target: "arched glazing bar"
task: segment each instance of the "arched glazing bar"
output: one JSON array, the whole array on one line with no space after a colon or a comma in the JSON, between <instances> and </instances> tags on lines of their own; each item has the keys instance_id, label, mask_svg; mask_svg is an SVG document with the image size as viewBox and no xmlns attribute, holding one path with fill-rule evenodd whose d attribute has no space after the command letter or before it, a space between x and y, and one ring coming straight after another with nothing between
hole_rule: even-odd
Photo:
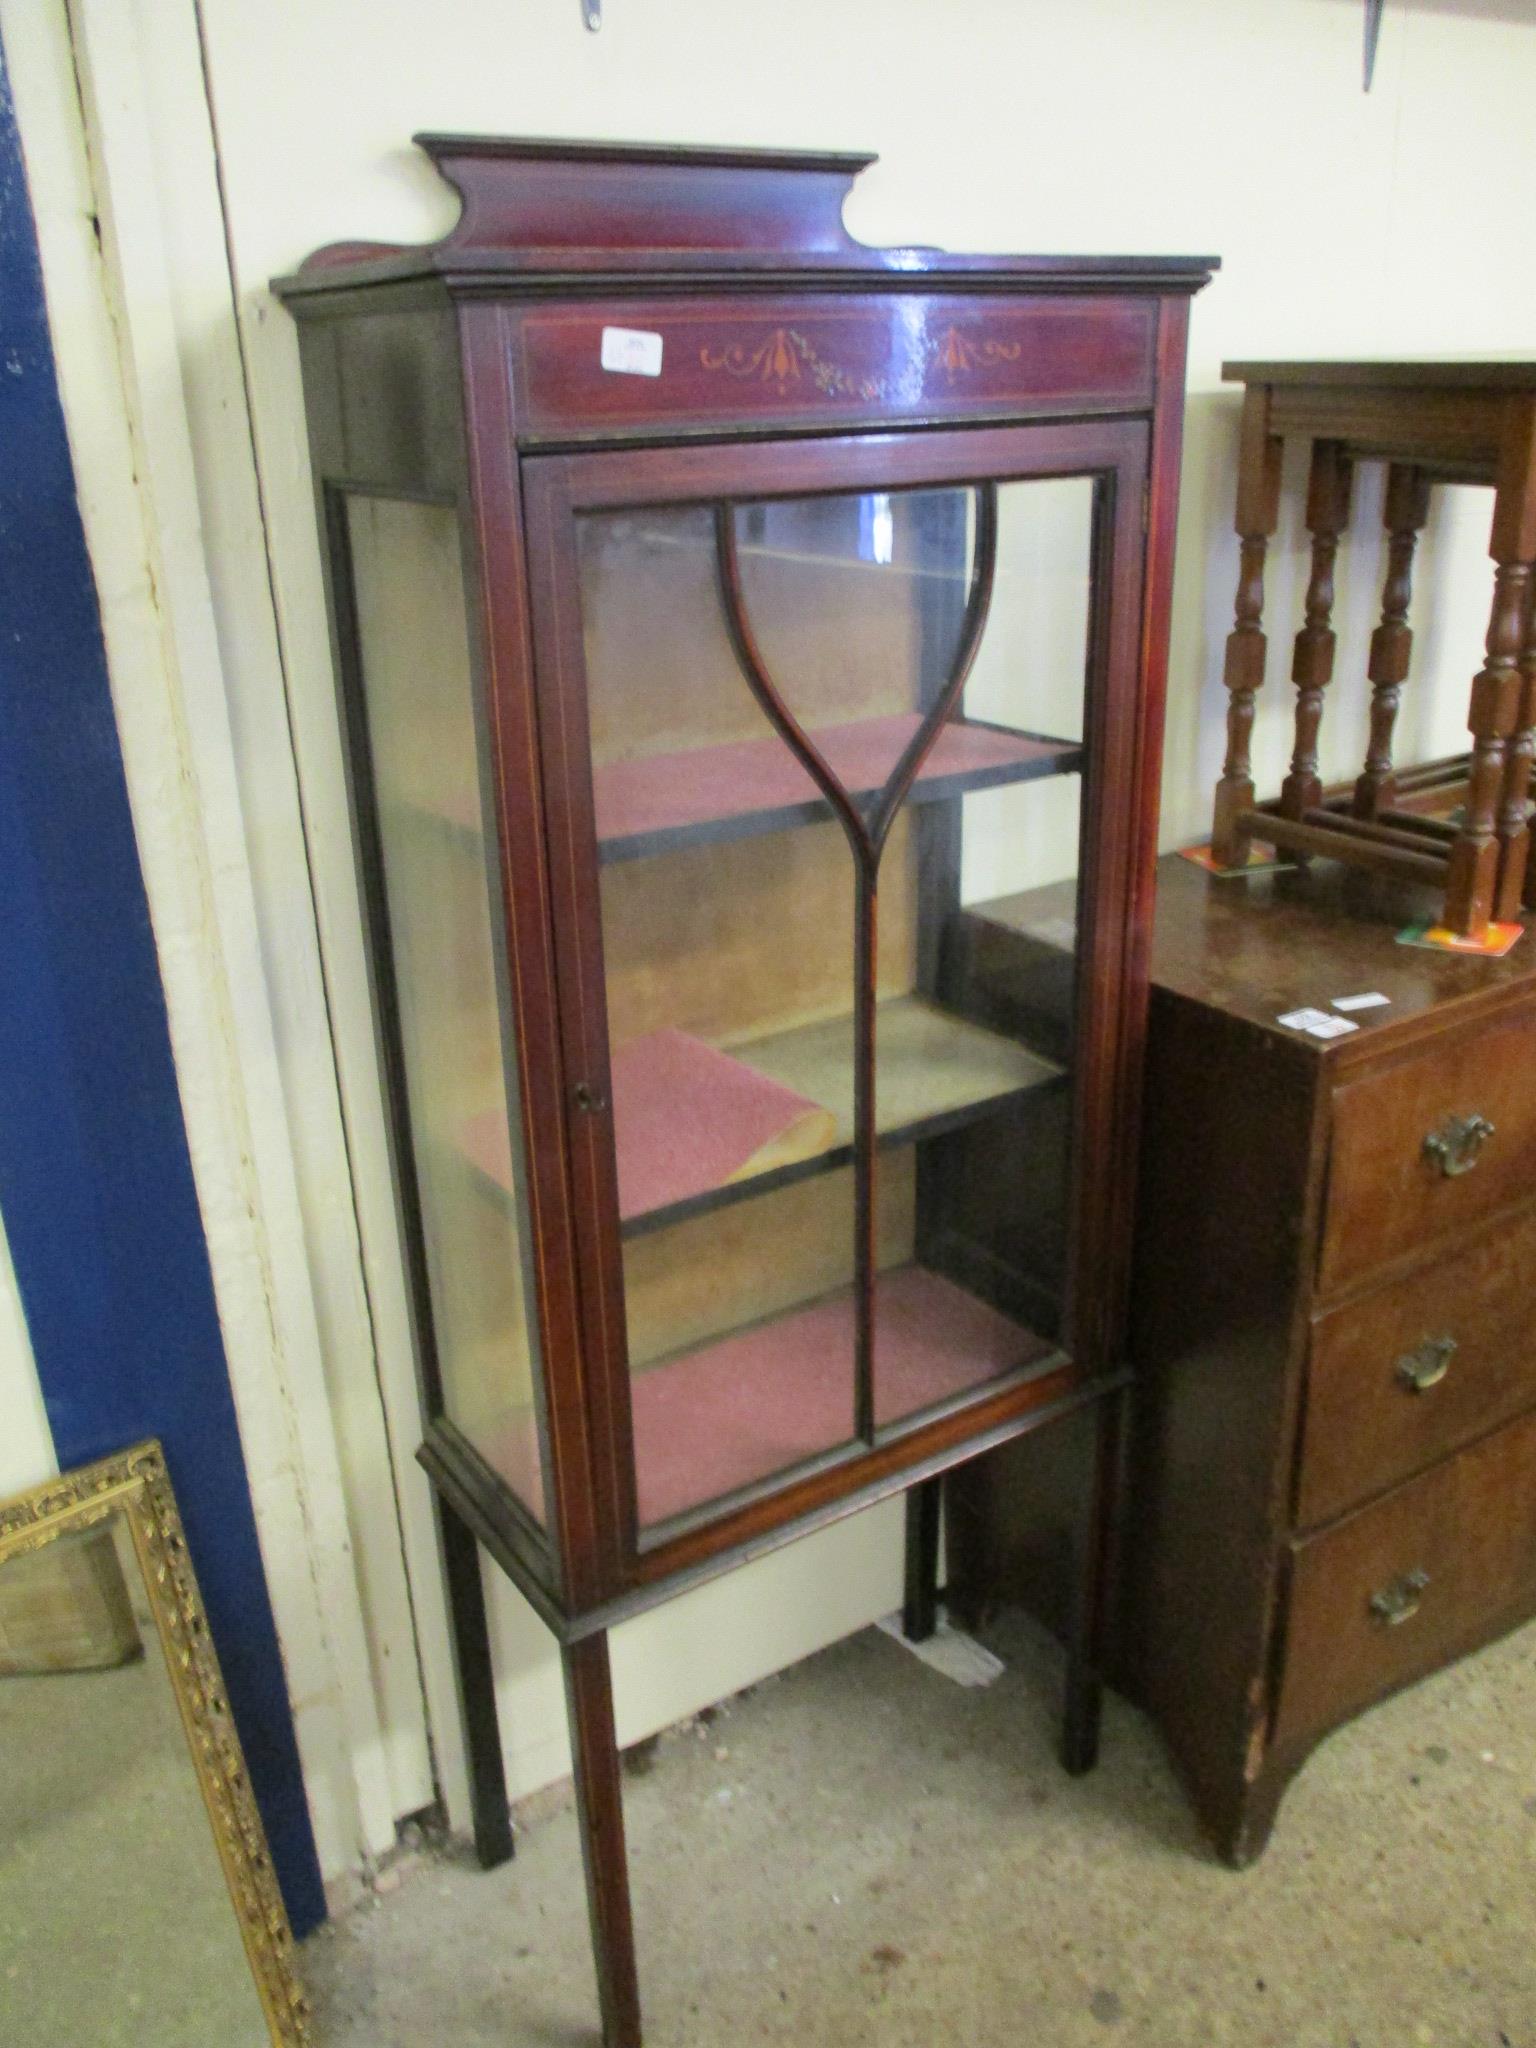
<instances>
[{"instance_id":1,"label":"arched glazing bar","mask_svg":"<svg viewBox=\"0 0 1536 2048\"><path fill-rule=\"evenodd\" d=\"M876 1155L876 991L879 864L885 841L902 803L940 731L955 709L985 633L995 583L997 548L997 491L990 479L974 485L975 527L967 600L955 650L944 685L866 816L836 778L812 737L794 715L771 674L748 616L736 537L736 506L725 502L715 509L716 560L722 607L733 649L755 701L829 802L848 840L856 870L854 1001L855 1344L855 1434L869 1444L875 1437L874 1350L876 1261L875 1159Z\"/></svg>"}]
</instances>

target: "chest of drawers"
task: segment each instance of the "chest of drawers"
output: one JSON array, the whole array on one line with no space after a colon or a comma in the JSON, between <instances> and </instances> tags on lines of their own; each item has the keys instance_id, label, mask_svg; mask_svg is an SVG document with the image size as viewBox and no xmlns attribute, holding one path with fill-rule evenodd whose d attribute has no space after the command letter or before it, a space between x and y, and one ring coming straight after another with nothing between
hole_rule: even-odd
<instances>
[{"instance_id":1,"label":"chest of drawers","mask_svg":"<svg viewBox=\"0 0 1536 2048\"><path fill-rule=\"evenodd\" d=\"M1120 1678L1160 1725L1205 1829L1227 1861L1248 1863L1264 1849L1284 1789L1320 1738L1368 1704L1536 1614L1536 938L1523 938L1504 962L1452 956L1395 943L1419 903L1369 877L1320 864L1314 872L1218 881L1176 858L1160 866L1131 1328L1135 1383L1121 1571ZM1052 1551L1051 1500L1064 1497L1062 1475L999 1458L951 1496L951 1576L960 1607L1039 1587ZM1278 1023L1281 1014L1364 992L1387 996L1347 1035L1321 1042Z\"/></svg>"}]
</instances>

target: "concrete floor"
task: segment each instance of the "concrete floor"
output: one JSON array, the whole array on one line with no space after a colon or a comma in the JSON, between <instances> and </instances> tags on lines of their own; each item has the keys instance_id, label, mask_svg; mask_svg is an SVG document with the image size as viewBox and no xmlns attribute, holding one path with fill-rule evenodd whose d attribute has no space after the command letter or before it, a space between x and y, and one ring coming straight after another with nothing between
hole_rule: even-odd
<instances>
[{"instance_id":1,"label":"concrete floor","mask_svg":"<svg viewBox=\"0 0 1536 2048\"><path fill-rule=\"evenodd\" d=\"M648 2048L731 2048L755 2040L824 2048L1217 2048L1536 2048L1536 1626L1387 1703L1329 1740L1294 1784L1265 1859L1237 1875L1205 1853L1152 1729L1121 1701L1110 1701L1101 1767L1081 1782L1065 1779L1051 1757L1058 1655L1027 1623L1011 1622L990 1639L1009 1665L990 1690L963 1691L874 1630L843 1643L663 1739L626 1789ZM302 1955L322 2048L572 2048L595 2039L595 2009L573 1815L558 1803L521 1835L515 1864L483 1876L460 1854L421 1858L392 1892L311 1939Z\"/></svg>"}]
</instances>

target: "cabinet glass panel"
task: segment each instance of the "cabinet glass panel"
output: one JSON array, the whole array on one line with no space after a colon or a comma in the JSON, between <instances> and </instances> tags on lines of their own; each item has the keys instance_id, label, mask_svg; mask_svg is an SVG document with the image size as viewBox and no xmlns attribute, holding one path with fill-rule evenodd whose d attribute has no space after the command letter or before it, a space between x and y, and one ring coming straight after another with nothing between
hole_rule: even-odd
<instances>
[{"instance_id":1,"label":"cabinet glass panel","mask_svg":"<svg viewBox=\"0 0 1536 2048\"><path fill-rule=\"evenodd\" d=\"M472 691L458 520L449 508L359 496L348 499L348 524L366 726L390 945L397 1048L409 1144L404 1203L408 1228L419 1221L426 1285L422 1339L437 1367L443 1412L492 1465L534 1517L544 1519L543 1475L533 1400L537 1353L520 1119L511 1112L504 1076L517 1070L499 963L499 896Z\"/></svg>"},{"instance_id":2,"label":"cabinet glass panel","mask_svg":"<svg viewBox=\"0 0 1536 2048\"><path fill-rule=\"evenodd\" d=\"M1060 1337L1078 829L1094 484L1079 478L582 514L577 521L640 1520L644 1530L845 1449L1045 1358ZM1012 928L1015 916L1044 923L1046 945Z\"/></svg>"}]
</instances>

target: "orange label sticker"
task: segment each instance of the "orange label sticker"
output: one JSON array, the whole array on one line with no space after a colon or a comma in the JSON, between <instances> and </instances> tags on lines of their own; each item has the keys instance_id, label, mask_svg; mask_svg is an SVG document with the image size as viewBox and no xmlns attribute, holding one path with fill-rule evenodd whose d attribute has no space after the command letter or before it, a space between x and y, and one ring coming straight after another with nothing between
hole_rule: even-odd
<instances>
[{"instance_id":1,"label":"orange label sticker","mask_svg":"<svg viewBox=\"0 0 1536 2048\"><path fill-rule=\"evenodd\" d=\"M1412 925L1397 934L1397 943L1484 957L1500 958L1506 956L1526 929L1519 923L1491 922L1481 938L1462 936L1443 926Z\"/></svg>"},{"instance_id":2,"label":"orange label sticker","mask_svg":"<svg viewBox=\"0 0 1536 2048\"><path fill-rule=\"evenodd\" d=\"M1294 867L1294 863L1283 861L1273 851L1257 846L1250 847L1246 862L1236 867L1221 866L1216 862L1211 845L1207 844L1179 849L1179 856L1201 866L1217 877L1235 876L1257 871L1288 871Z\"/></svg>"}]
</instances>

